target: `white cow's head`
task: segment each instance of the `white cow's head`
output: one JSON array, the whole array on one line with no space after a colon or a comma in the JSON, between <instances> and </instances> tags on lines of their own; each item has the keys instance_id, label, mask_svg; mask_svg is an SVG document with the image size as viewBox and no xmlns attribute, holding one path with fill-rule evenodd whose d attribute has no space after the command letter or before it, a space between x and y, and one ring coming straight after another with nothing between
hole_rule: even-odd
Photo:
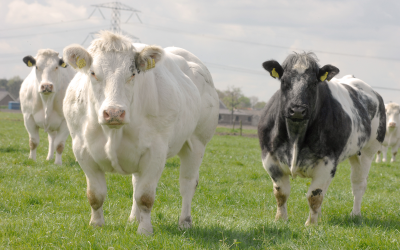
<instances>
[{"instance_id":1,"label":"white cow's head","mask_svg":"<svg viewBox=\"0 0 400 250\"><path fill-rule=\"evenodd\" d=\"M387 130L389 131L394 129L398 126L400 125L399 122L400 107L399 104L395 103L387 103L389 104L385 104L386 118Z\"/></svg>"},{"instance_id":2,"label":"white cow's head","mask_svg":"<svg viewBox=\"0 0 400 250\"><path fill-rule=\"evenodd\" d=\"M97 116L99 124L114 128L120 128L121 126L130 122L130 109L134 96L134 87L139 78L143 80L143 74L148 70L154 67L162 58L164 53L163 49L157 46L147 46L138 54L130 39L119 34L115 34L109 31L101 31L99 37L91 43L90 47L86 51L82 46L74 44L66 47L63 52L66 62L79 72L85 74L90 82L89 86L91 94L90 98Z\"/></svg>"},{"instance_id":3,"label":"white cow's head","mask_svg":"<svg viewBox=\"0 0 400 250\"><path fill-rule=\"evenodd\" d=\"M66 63L64 62L62 58L59 58L59 53L53 50L49 49L40 49L35 58L29 55L23 58L23 62L29 67L35 67L37 83L37 90L40 94L45 95L49 95L57 92L59 87L60 67L67 67Z\"/></svg>"}]
</instances>

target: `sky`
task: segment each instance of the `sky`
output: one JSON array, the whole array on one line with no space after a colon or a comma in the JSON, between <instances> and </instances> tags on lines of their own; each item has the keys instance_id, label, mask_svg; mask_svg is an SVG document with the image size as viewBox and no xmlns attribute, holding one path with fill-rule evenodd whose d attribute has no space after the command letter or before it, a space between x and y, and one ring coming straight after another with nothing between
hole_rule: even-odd
<instances>
[{"instance_id":1,"label":"sky","mask_svg":"<svg viewBox=\"0 0 400 250\"><path fill-rule=\"evenodd\" d=\"M352 74L374 87L377 92L381 94L386 103L391 101L400 103L400 81L397 75L400 71L400 1L359 0L282 0L278 1L262 0L204 0L200 1L178 0L149 0L145 1L119 1L139 11L139 20L135 15L128 19L132 12L120 11L120 26L122 30L138 38L142 43L159 45L163 47L181 47L193 53L203 61L210 70L216 89L225 90L230 86L239 87L246 96L256 96L262 101L267 101L280 87L280 82L272 78L261 66L263 62L272 59L282 62L291 52L314 51L319 58L321 67L326 64L332 64L340 69L339 77ZM108 1L47 0L43 1L19 0L0 0L0 78L9 78L19 76L24 79L31 70L22 62L22 58L27 55L35 56L39 49L50 48L62 53L63 48L74 43L82 44L87 48L92 40L90 33L111 28L111 10L104 8L99 10L92 6L107 3Z\"/></svg>"}]
</instances>

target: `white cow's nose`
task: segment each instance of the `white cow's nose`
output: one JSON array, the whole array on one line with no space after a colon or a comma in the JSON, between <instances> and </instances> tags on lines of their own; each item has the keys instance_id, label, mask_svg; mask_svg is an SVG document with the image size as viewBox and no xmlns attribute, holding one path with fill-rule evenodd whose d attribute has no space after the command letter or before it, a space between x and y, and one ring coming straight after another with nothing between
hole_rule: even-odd
<instances>
[{"instance_id":1,"label":"white cow's nose","mask_svg":"<svg viewBox=\"0 0 400 250\"><path fill-rule=\"evenodd\" d=\"M107 125L122 125L124 121L125 117L125 110L120 109L116 108L109 108L103 111L103 113L104 121L105 119Z\"/></svg>"},{"instance_id":2,"label":"white cow's nose","mask_svg":"<svg viewBox=\"0 0 400 250\"><path fill-rule=\"evenodd\" d=\"M48 93L52 93L53 91L53 84L49 83L43 83L40 85L40 89L41 93L45 93L44 94Z\"/></svg>"},{"instance_id":3,"label":"white cow's nose","mask_svg":"<svg viewBox=\"0 0 400 250\"><path fill-rule=\"evenodd\" d=\"M394 122L390 122L389 125L389 127L393 128L396 127L396 123Z\"/></svg>"}]
</instances>

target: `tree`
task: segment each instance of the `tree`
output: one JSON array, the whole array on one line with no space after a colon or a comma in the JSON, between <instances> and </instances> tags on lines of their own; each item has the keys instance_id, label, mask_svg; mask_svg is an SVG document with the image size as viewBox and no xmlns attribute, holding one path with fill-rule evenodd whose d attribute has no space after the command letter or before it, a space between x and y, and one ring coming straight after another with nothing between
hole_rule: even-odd
<instances>
[{"instance_id":1,"label":"tree","mask_svg":"<svg viewBox=\"0 0 400 250\"><path fill-rule=\"evenodd\" d=\"M224 90L225 98L224 96L223 101L224 103L231 112L231 121L233 125L234 116L233 116L235 108L236 110L240 102L239 100L243 95L240 88L236 88L233 86L228 86L228 88L225 92Z\"/></svg>"},{"instance_id":2,"label":"tree","mask_svg":"<svg viewBox=\"0 0 400 250\"><path fill-rule=\"evenodd\" d=\"M7 82L7 86L6 89L14 98L18 98L19 96L19 92L21 85L23 81L22 79L17 76L16 76L12 78Z\"/></svg>"},{"instance_id":3,"label":"tree","mask_svg":"<svg viewBox=\"0 0 400 250\"><path fill-rule=\"evenodd\" d=\"M266 103L267 102L262 101L261 102L257 102L254 107L256 109L263 109L265 107Z\"/></svg>"},{"instance_id":4,"label":"tree","mask_svg":"<svg viewBox=\"0 0 400 250\"><path fill-rule=\"evenodd\" d=\"M248 99L250 99L251 107L254 108L256 104L257 104L259 99L257 98L259 97L253 96Z\"/></svg>"}]
</instances>

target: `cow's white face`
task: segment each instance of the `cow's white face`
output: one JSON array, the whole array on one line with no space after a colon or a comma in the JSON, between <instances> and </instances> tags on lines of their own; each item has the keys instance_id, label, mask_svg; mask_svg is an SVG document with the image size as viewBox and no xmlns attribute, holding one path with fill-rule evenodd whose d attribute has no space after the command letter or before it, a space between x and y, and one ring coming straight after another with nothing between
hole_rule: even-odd
<instances>
[{"instance_id":1,"label":"cow's white face","mask_svg":"<svg viewBox=\"0 0 400 250\"><path fill-rule=\"evenodd\" d=\"M389 131L393 130L398 126L400 125L399 123L400 107L399 105L394 103L390 103L385 105L386 115L386 122L387 130Z\"/></svg>"},{"instance_id":2,"label":"cow's white face","mask_svg":"<svg viewBox=\"0 0 400 250\"><path fill-rule=\"evenodd\" d=\"M45 96L50 95L56 93L60 87L59 85L60 69L62 67L66 67L66 65L62 59L58 57L58 53L52 50L39 50L38 54L35 59L31 56L26 56L23 60L27 65L29 67L35 67L36 83L36 89L40 94Z\"/></svg>"},{"instance_id":3,"label":"cow's white face","mask_svg":"<svg viewBox=\"0 0 400 250\"><path fill-rule=\"evenodd\" d=\"M97 114L99 124L112 126L125 124L130 122L129 112L130 105L133 100L133 88L135 76L138 72L135 66L135 56L136 52L133 49L132 51L122 52L108 52L96 55L93 56L93 62L89 70L89 74L93 96L92 100Z\"/></svg>"},{"instance_id":4,"label":"cow's white face","mask_svg":"<svg viewBox=\"0 0 400 250\"><path fill-rule=\"evenodd\" d=\"M162 58L163 50L156 46L147 46L139 54L129 41L124 40L121 36L109 33L109 40L98 39L94 41L88 51L79 45L71 45L65 48L63 54L67 63L77 70L87 75L90 81L91 96L89 98L97 117L98 123L111 128L120 128L125 124L130 123L131 106L134 96L134 87L137 81L138 74L145 74L145 71L155 67L156 63Z\"/></svg>"}]
</instances>

